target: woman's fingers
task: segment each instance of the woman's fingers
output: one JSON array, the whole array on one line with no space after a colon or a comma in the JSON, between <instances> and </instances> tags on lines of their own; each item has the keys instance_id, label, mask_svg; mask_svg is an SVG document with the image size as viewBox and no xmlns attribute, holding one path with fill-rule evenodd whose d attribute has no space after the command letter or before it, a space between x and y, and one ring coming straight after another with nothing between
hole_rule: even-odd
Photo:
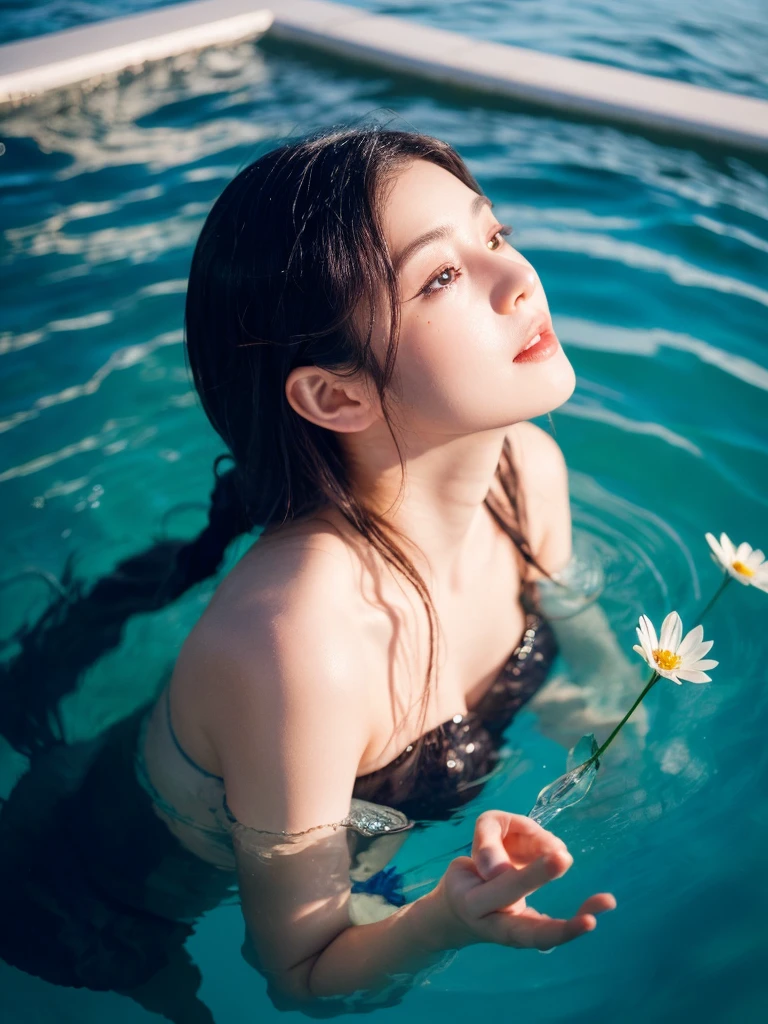
<instances>
[{"instance_id":1,"label":"woman's fingers","mask_svg":"<svg viewBox=\"0 0 768 1024\"><path fill-rule=\"evenodd\" d=\"M523 948L533 948L541 950L547 950L576 938L594 929L597 923L595 917L590 914L579 914L567 920L550 918L530 918L510 916L506 928L506 935L508 943Z\"/></svg>"},{"instance_id":2,"label":"woman's fingers","mask_svg":"<svg viewBox=\"0 0 768 1024\"><path fill-rule=\"evenodd\" d=\"M521 867L549 852L568 852L565 844L557 837L526 816L499 811L488 811L480 815L476 821L471 855L479 874L486 881L509 868L510 863Z\"/></svg>"},{"instance_id":3,"label":"woman's fingers","mask_svg":"<svg viewBox=\"0 0 768 1024\"><path fill-rule=\"evenodd\" d=\"M554 919L525 908L524 898L550 881L562 876L571 866L573 859L562 840L527 817L500 811L488 811L477 817L471 859L467 859L467 875L474 875L473 885L464 887L463 896L466 913L480 925L481 919L488 918L487 924L501 929L502 941L515 945L545 950L573 939L596 928L596 915L615 908L617 900L609 893L594 894L584 901L576 915L569 919Z\"/></svg>"},{"instance_id":4,"label":"woman's fingers","mask_svg":"<svg viewBox=\"0 0 768 1024\"><path fill-rule=\"evenodd\" d=\"M615 909L617 904L614 896L609 893L600 893L589 897L580 907L577 916L583 914L590 914L595 915L606 911Z\"/></svg>"},{"instance_id":5,"label":"woman's fingers","mask_svg":"<svg viewBox=\"0 0 768 1024\"><path fill-rule=\"evenodd\" d=\"M566 850L557 849L547 853L526 867L519 869L508 867L484 883L477 886L466 895L473 916L480 917L516 903L548 882L563 875L572 864L572 857Z\"/></svg>"},{"instance_id":6,"label":"woman's fingers","mask_svg":"<svg viewBox=\"0 0 768 1024\"><path fill-rule=\"evenodd\" d=\"M593 930L596 926L596 915L615 908L617 902L611 893L600 893L589 897L581 906L578 913L569 919L555 919L545 916L521 916L509 915L504 925L508 940L521 947L545 950L564 943Z\"/></svg>"}]
</instances>

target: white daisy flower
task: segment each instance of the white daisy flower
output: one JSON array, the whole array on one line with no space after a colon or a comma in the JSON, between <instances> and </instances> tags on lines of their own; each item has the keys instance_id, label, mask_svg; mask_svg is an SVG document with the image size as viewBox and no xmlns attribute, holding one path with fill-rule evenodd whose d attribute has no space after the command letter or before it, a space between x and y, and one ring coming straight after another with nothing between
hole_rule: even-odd
<instances>
[{"instance_id":1,"label":"white daisy flower","mask_svg":"<svg viewBox=\"0 0 768 1024\"><path fill-rule=\"evenodd\" d=\"M745 585L750 585L762 590L768 592L768 566L763 551L752 548L746 541L736 547L725 533L721 534L719 543L711 533L706 533L705 537L713 553L712 557L729 575Z\"/></svg>"},{"instance_id":2,"label":"white daisy flower","mask_svg":"<svg viewBox=\"0 0 768 1024\"><path fill-rule=\"evenodd\" d=\"M698 625L682 638L682 623L678 613L674 611L668 614L662 623L661 636L657 639L656 630L647 615L641 615L637 632L641 644L633 646L633 650L642 656L651 668L660 675L680 684L683 679L697 684L712 680L705 672L720 664L714 660L701 660L713 645L713 641L703 642L703 626Z\"/></svg>"}]
</instances>

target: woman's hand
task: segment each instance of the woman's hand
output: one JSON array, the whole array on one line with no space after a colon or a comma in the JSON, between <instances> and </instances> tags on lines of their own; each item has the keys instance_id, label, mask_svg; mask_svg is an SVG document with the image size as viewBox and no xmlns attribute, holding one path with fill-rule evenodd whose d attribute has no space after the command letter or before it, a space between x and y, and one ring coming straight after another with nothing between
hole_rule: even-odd
<instances>
[{"instance_id":1,"label":"woman's hand","mask_svg":"<svg viewBox=\"0 0 768 1024\"><path fill-rule=\"evenodd\" d=\"M569 941L596 928L596 915L617 906L614 897L607 893L595 894L584 901L576 915L568 919L552 918L527 905L526 897L550 881L564 875L573 862L563 841L527 817L498 810L481 813L476 822L471 856L454 858L430 897L434 899L437 916L435 927L441 948L457 948L481 942L489 942L513 947L546 950Z\"/></svg>"}]
</instances>

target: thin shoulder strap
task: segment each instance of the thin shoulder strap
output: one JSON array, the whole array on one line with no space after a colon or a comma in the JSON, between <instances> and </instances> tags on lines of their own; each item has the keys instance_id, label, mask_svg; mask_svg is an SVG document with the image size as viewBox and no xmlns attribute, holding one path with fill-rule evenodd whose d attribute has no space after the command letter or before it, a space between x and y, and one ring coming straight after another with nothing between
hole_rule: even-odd
<instances>
[{"instance_id":1,"label":"thin shoulder strap","mask_svg":"<svg viewBox=\"0 0 768 1024\"><path fill-rule=\"evenodd\" d=\"M206 770L190 757L180 744L172 723L170 703L170 687L166 687L165 694L166 719L170 735L177 750L184 760L192 767L205 776L223 782L224 778Z\"/></svg>"}]
</instances>

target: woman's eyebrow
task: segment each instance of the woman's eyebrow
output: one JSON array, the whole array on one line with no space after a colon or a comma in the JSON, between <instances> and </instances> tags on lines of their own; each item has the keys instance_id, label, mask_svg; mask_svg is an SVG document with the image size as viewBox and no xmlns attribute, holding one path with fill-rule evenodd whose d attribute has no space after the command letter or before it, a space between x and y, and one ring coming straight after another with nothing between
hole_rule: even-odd
<instances>
[{"instance_id":1,"label":"woman's eyebrow","mask_svg":"<svg viewBox=\"0 0 768 1024\"><path fill-rule=\"evenodd\" d=\"M428 231L409 242L393 260L393 266L396 273L400 271L405 263L418 251L434 241L449 237L453 232L453 225L442 225ZM471 216L476 217L485 206L492 208L494 204L485 194L478 194L473 200L470 206Z\"/></svg>"}]
</instances>

